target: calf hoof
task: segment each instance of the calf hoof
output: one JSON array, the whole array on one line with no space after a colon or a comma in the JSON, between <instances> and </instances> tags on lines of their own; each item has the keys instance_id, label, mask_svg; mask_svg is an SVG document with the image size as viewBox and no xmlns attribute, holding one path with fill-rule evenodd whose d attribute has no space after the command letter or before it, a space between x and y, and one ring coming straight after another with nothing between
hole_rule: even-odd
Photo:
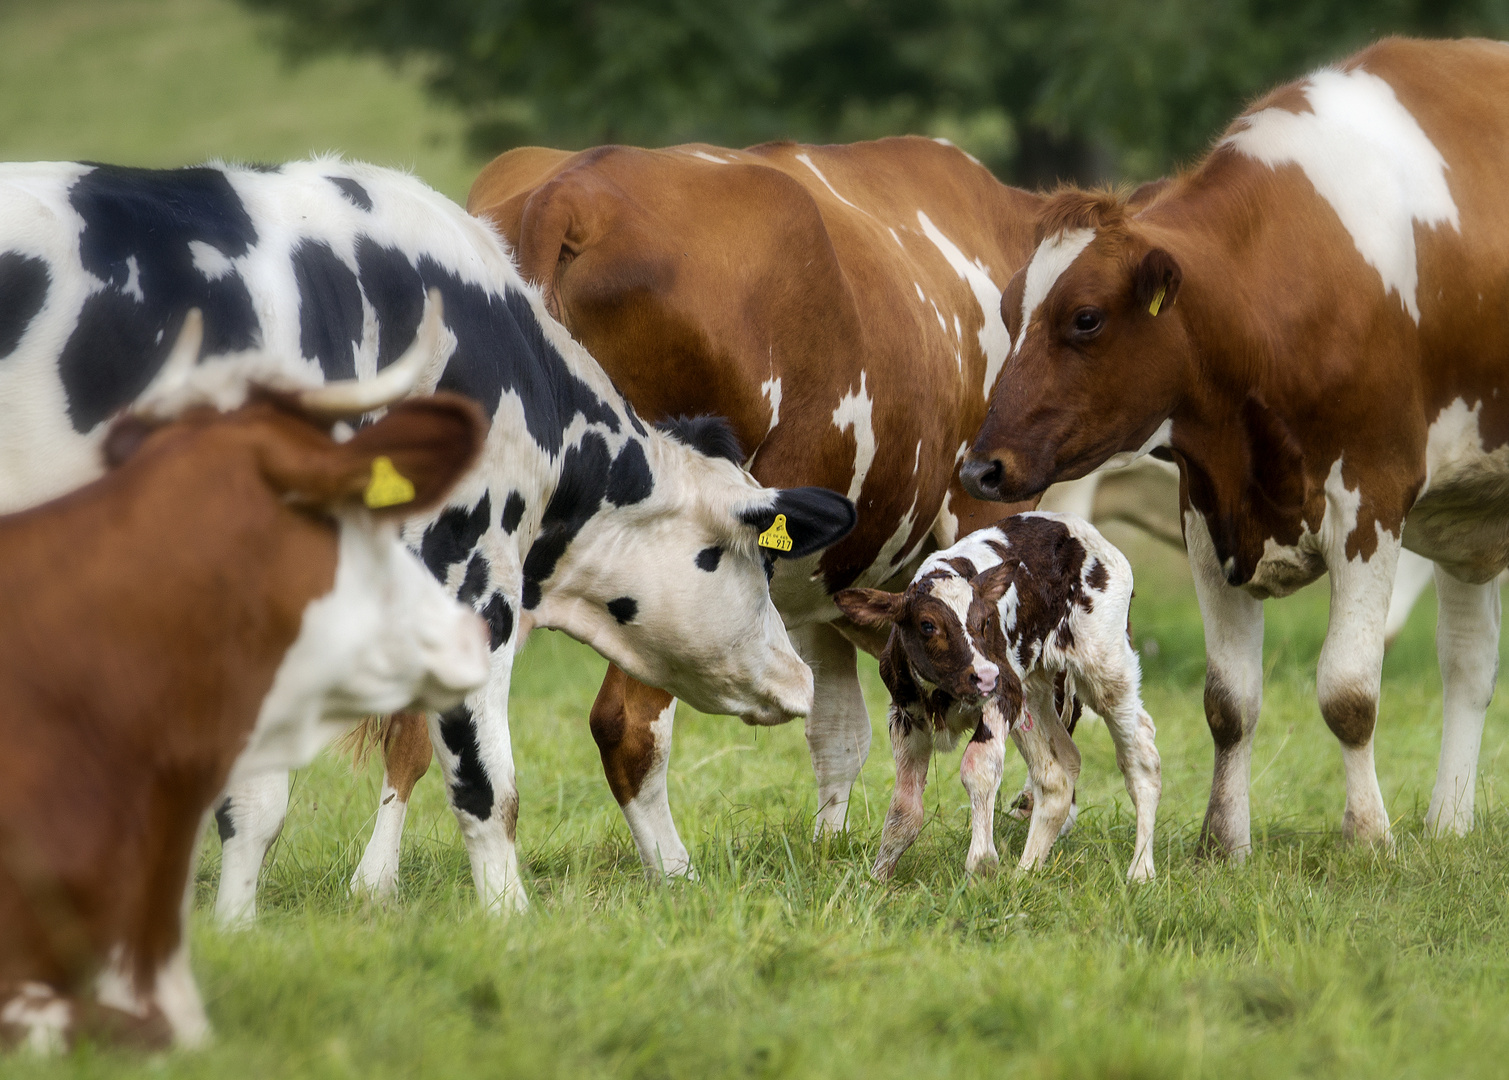
<instances>
[{"instance_id":1,"label":"calf hoof","mask_svg":"<svg viewBox=\"0 0 1509 1080\"><path fill-rule=\"evenodd\" d=\"M966 860L966 873L971 876L989 877L993 876L998 872L1000 864L998 854L993 851Z\"/></svg>"},{"instance_id":2,"label":"calf hoof","mask_svg":"<svg viewBox=\"0 0 1509 1080\"><path fill-rule=\"evenodd\" d=\"M1142 859L1134 862L1128 871L1127 877L1128 883L1137 884L1149 882L1155 880L1155 869L1150 859Z\"/></svg>"}]
</instances>

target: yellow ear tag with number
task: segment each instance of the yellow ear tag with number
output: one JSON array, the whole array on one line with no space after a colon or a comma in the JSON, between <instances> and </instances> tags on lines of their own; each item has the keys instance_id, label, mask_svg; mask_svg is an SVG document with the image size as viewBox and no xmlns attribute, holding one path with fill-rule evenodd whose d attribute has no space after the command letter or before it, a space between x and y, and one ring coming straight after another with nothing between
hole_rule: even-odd
<instances>
[{"instance_id":1,"label":"yellow ear tag with number","mask_svg":"<svg viewBox=\"0 0 1509 1080\"><path fill-rule=\"evenodd\" d=\"M793 542L786 528L786 516L782 514L777 514L772 525L764 532L759 535L757 542L760 547L783 551L792 551Z\"/></svg>"},{"instance_id":2,"label":"yellow ear tag with number","mask_svg":"<svg viewBox=\"0 0 1509 1080\"><path fill-rule=\"evenodd\" d=\"M1166 287L1160 287L1150 303L1149 310L1150 315L1157 317L1166 294Z\"/></svg>"},{"instance_id":3,"label":"yellow ear tag with number","mask_svg":"<svg viewBox=\"0 0 1509 1080\"><path fill-rule=\"evenodd\" d=\"M372 461L371 477L364 493L364 502L367 508L378 509L407 503L415 500L416 490L412 482L399 473L388 456L379 456Z\"/></svg>"}]
</instances>

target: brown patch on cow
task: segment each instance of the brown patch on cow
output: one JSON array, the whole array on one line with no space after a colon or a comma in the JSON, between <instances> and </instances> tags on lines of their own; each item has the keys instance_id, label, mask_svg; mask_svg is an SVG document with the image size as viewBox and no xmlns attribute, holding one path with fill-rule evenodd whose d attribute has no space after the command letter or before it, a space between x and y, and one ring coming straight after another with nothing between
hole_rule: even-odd
<instances>
[{"instance_id":1,"label":"brown patch on cow","mask_svg":"<svg viewBox=\"0 0 1509 1080\"><path fill-rule=\"evenodd\" d=\"M971 560L960 555L943 560L961 576L967 580L975 577L977 573L975 566Z\"/></svg>"},{"instance_id":2,"label":"brown patch on cow","mask_svg":"<svg viewBox=\"0 0 1509 1080\"><path fill-rule=\"evenodd\" d=\"M1109 585L1109 574L1102 561L1097 558L1092 560L1091 566L1085 575L1085 583L1095 591L1104 592Z\"/></svg>"},{"instance_id":3,"label":"brown patch on cow","mask_svg":"<svg viewBox=\"0 0 1509 1080\"><path fill-rule=\"evenodd\" d=\"M636 797L653 764L655 749L655 738L652 725L674 699L672 695L634 680L615 665L610 665L590 713L590 729L599 749L606 777L616 800L623 806Z\"/></svg>"},{"instance_id":4,"label":"brown patch on cow","mask_svg":"<svg viewBox=\"0 0 1509 1080\"><path fill-rule=\"evenodd\" d=\"M1204 703L1206 718L1215 744L1218 749L1227 749L1240 742L1244 734L1244 722L1239 702L1226 686L1215 668L1208 668L1204 692Z\"/></svg>"},{"instance_id":5,"label":"brown patch on cow","mask_svg":"<svg viewBox=\"0 0 1509 1080\"><path fill-rule=\"evenodd\" d=\"M1103 189L1089 191L1067 188L1055 192L1040 212L1035 225L1035 243L1070 230L1112 228L1120 226L1126 217L1127 203L1125 196L1117 190Z\"/></svg>"},{"instance_id":6,"label":"brown patch on cow","mask_svg":"<svg viewBox=\"0 0 1509 1080\"><path fill-rule=\"evenodd\" d=\"M497 806L497 812L502 823L507 837L510 843L515 842L519 805L519 798L518 793L515 788L499 798Z\"/></svg>"},{"instance_id":7,"label":"brown patch on cow","mask_svg":"<svg viewBox=\"0 0 1509 1080\"><path fill-rule=\"evenodd\" d=\"M1321 711L1328 726L1342 744L1353 748L1366 745L1372 737L1376 722L1377 708L1377 697L1359 688L1346 688L1332 694L1321 702Z\"/></svg>"},{"instance_id":8,"label":"brown patch on cow","mask_svg":"<svg viewBox=\"0 0 1509 1080\"><path fill-rule=\"evenodd\" d=\"M399 800L407 803L417 782L428 770L433 754L426 715L422 712L408 711L395 714L387 719L382 732L382 745L385 773Z\"/></svg>"}]
</instances>

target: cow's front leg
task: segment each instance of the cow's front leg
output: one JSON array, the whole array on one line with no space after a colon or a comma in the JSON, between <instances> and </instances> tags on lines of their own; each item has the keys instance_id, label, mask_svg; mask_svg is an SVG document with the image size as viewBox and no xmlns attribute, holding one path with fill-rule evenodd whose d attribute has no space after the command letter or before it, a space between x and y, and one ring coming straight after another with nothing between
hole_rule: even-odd
<instances>
[{"instance_id":1,"label":"cow's front leg","mask_svg":"<svg viewBox=\"0 0 1509 1080\"><path fill-rule=\"evenodd\" d=\"M246 926L255 921L258 877L269 849L280 833L285 822L289 798L289 772L273 771L233 782L215 809L215 819L222 845L221 875L216 906L216 921L226 928Z\"/></svg>"},{"instance_id":2,"label":"cow's front leg","mask_svg":"<svg viewBox=\"0 0 1509 1080\"><path fill-rule=\"evenodd\" d=\"M1003 715L999 703L992 699L986 702L977 728L963 752L960 769L961 780L970 797L972 838L965 865L967 873L995 870L999 859L993 836L994 809L1003 771L1008 718Z\"/></svg>"},{"instance_id":3,"label":"cow's front leg","mask_svg":"<svg viewBox=\"0 0 1509 1080\"><path fill-rule=\"evenodd\" d=\"M932 726L925 721L918 721L892 705L889 729L896 769L895 789L883 827L879 851L872 869L873 877L885 881L893 875L899 859L915 840L925 821L924 795L928 765L933 747Z\"/></svg>"},{"instance_id":4,"label":"cow's front leg","mask_svg":"<svg viewBox=\"0 0 1509 1080\"><path fill-rule=\"evenodd\" d=\"M520 875L515 839L519 804L511 748L508 715L508 694L514 650L511 642L493 653L489 683L450 711L430 717L431 740L444 775L448 796L469 854L477 892L485 910L498 913L526 910L528 903Z\"/></svg>"},{"instance_id":5,"label":"cow's front leg","mask_svg":"<svg viewBox=\"0 0 1509 1080\"><path fill-rule=\"evenodd\" d=\"M1443 686L1443 736L1437 777L1426 819L1426 829L1430 835L1466 834L1473 824L1477 763L1486 709L1492 698L1497 675L1501 609L1498 578L1476 585L1464 583L1439 568L1435 571L1439 608L1437 647Z\"/></svg>"},{"instance_id":6,"label":"cow's front leg","mask_svg":"<svg viewBox=\"0 0 1509 1080\"><path fill-rule=\"evenodd\" d=\"M399 864L401 841L408 804L414 787L428 769L432 758L431 740L425 713L407 711L395 714L383 722L381 736L384 771L381 795L372 835L350 883L351 893L385 901L395 893Z\"/></svg>"},{"instance_id":7,"label":"cow's front leg","mask_svg":"<svg viewBox=\"0 0 1509 1080\"><path fill-rule=\"evenodd\" d=\"M1202 616L1207 657L1204 703L1206 717L1215 748L1210 801L1202 828L1200 849L1207 853L1223 852L1240 860L1250 852L1250 781L1252 742L1258 723L1262 698L1263 613L1262 602L1227 583L1203 516L1188 509L1185 513L1185 531L1188 554Z\"/></svg>"},{"instance_id":8,"label":"cow's front leg","mask_svg":"<svg viewBox=\"0 0 1509 1080\"><path fill-rule=\"evenodd\" d=\"M1395 536L1378 529L1376 550L1365 560L1360 553L1351 559L1345 558L1343 538L1337 538L1327 556L1331 587L1330 619L1317 670L1317 691L1323 718L1341 743L1346 780L1346 802L1342 830L1346 839L1392 846L1387 810L1384 805L1374 766L1373 739L1380 687L1387 615L1400 545ZM1337 510L1334 500L1327 517Z\"/></svg>"},{"instance_id":9,"label":"cow's front leg","mask_svg":"<svg viewBox=\"0 0 1509 1080\"><path fill-rule=\"evenodd\" d=\"M664 691L643 685L611 663L591 711L591 731L599 748L607 780L627 822L647 874L652 881L675 876L695 877L688 851L678 834L668 802L667 779L676 699Z\"/></svg>"},{"instance_id":10,"label":"cow's front leg","mask_svg":"<svg viewBox=\"0 0 1509 1080\"><path fill-rule=\"evenodd\" d=\"M1053 687L1038 677L1029 681L1026 703L1020 717L1010 730L1011 738L1027 764L1033 796L1033 802L1028 833L1018 867L1019 873L1040 868L1045 862L1069 815L1081 762L1079 752L1053 707Z\"/></svg>"},{"instance_id":11,"label":"cow's front leg","mask_svg":"<svg viewBox=\"0 0 1509 1080\"><path fill-rule=\"evenodd\" d=\"M814 830L814 840L830 833L842 833L847 827L847 808L851 789L869 753L871 742L870 719L858 681L855 646L828 624L812 624L790 633L793 646L814 673L814 703L805 728L818 789L818 808Z\"/></svg>"}]
</instances>

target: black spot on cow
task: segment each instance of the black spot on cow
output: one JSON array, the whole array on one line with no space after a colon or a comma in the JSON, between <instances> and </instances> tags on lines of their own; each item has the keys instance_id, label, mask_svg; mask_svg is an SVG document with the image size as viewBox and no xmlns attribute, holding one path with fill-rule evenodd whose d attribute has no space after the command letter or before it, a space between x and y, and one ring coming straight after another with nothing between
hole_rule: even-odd
<instances>
[{"instance_id":1,"label":"black spot on cow","mask_svg":"<svg viewBox=\"0 0 1509 1080\"><path fill-rule=\"evenodd\" d=\"M727 418L710 415L693 416L680 416L659 422L655 426L670 437L697 450L705 456L712 458L721 458L740 465L745 458L739 440Z\"/></svg>"},{"instance_id":2,"label":"black spot on cow","mask_svg":"<svg viewBox=\"0 0 1509 1080\"><path fill-rule=\"evenodd\" d=\"M444 744L458 759L451 791L452 802L455 807L482 821L488 820L492 812L494 793L490 780L481 762L474 719L469 709L463 704L441 715L440 730Z\"/></svg>"},{"instance_id":3,"label":"black spot on cow","mask_svg":"<svg viewBox=\"0 0 1509 1080\"><path fill-rule=\"evenodd\" d=\"M260 326L247 288L234 271L202 270L195 265L195 244L227 261L244 255L258 240L251 218L223 172L212 168L151 170L98 165L73 184L68 199L85 224L79 239L82 268L106 284L85 301L74 331L60 353L59 369L73 429L85 433L138 395L156 373L175 340L187 308L199 307L205 318L204 354L240 351L260 344Z\"/></svg>"},{"instance_id":4,"label":"black spot on cow","mask_svg":"<svg viewBox=\"0 0 1509 1080\"><path fill-rule=\"evenodd\" d=\"M7 356L17 348L28 326L44 305L51 278L47 265L43 260L13 252L0 253L0 358Z\"/></svg>"},{"instance_id":5,"label":"black spot on cow","mask_svg":"<svg viewBox=\"0 0 1509 1080\"><path fill-rule=\"evenodd\" d=\"M230 798L226 798L217 806L214 813L219 839L223 844L236 835L236 829L231 813L232 803Z\"/></svg>"},{"instance_id":6,"label":"black spot on cow","mask_svg":"<svg viewBox=\"0 0 1509 1080\"><path fill-rule=\"evenodd\" d=\"M517 530L526 506L525 500L518 491L510 491L505 501L501 518L501 526L506 534L511 535Z\"/></svg>"},{"instance_id":7,"label":"black spot on cow","mask_svg":"<svg viewBox=\"0 0 1509 1080\"><path fill-rule=\"evenodd\" d=\"M369 212L373 209L373 204L369 195L363 186L353 179L339 176L328 176L327 179L338 188L346 199L361 210Z\"/></svg>"},{"instance_id":8,"label":"black spot on cow","mask_svg":"<svg viewBox=\"0 0 1509 1080\"><path fill-rule=\"evenodd\" d=\"M482 595L487 586L489 569L487 562L480 553L474 553L468 564L456 596L458 601L468 606L475 606L476 602Z\"/></svg>"},{"instance_id":9,"label":"black spot on cow","mask_svg":"<svg viewBox=\"0 0 1509 1080\"><path fill-rule=\"evenodd\" d=\"M500 592L494 595L482 609L481 614L488 624L491 638L491 648L494 652L510 639L513 631L514 620L512 608Z\"/></svg>"},{"instance_id":10,"label":"black spot on cow","mask_svg":"<svg viewBox=\"0 0 1509 1080\"><path fill-rule=\"evenodd\" d=\"M720 563L723 552L721 547L714 545L700 550L695 558L696 567L710 573L715 571Z\"/></svg>"},{"instance_id":11,"label":"black spot on cow","mask_svg":"<svg viewBox=\"0 0 1509 1080\"><path fill-rule=\"evenodd\" d=\"M378 352L377 365L379 370L396 360L411 344L422 318L425 301L425 290L418 271L400 250L383 247L368 237L360 236L355 245L358 276L361 289L373 307L378 323Z\"/></svg>"},{"instance_id":12,"label":"black spot on cow","mask_svg":"<svg viewBox=\"0 0 1509 1080\"><path fill-rule=\"evenodd\" d=\"M563 456L559 483L543 511L539 533L523 561L523 606L526 611L537 607L541 598L541 587L554 571L556 565L582 527L600 508L606 493L610 459L606 441L597 432L587 431L579 444L568 448Z\"/></svg>"},{"instance_id":13,"label":"black spot on cow","mask_svg":"<svg viewBox=\"0 0 1509 1080\"><path fill-rule=\"evenodd\" d=\"M292 268L300 299L300 348L303 356L317 358L327 381L355 379L355 352L363 336L364 312L362 294L356 274L335 253L329 245L321 241L303 240L291 253Z\"/></svg>"},{"instance_id":14,"label":"black spot on cow","mask_svg":"<svg viewBox=\"0 0 1509 1080\"><path fill-rule=\"evenodd\" d=\"M470 511L456 506L446 509L426 531L421 542L420 553L422 560L438 580L444 581L451 566L465 558L472 552L490 523L491 511L489 495L485 491L476 506Z\"/></svg>"},{"instance_id":15,"label":"black spot on cow","mask_svg":"<svg viewBox=\"0 0 1509 1080\"><path fill-rule=\"evenodd\" d=\"M1108 572L1104 564L1098 559L1094 559L1085 577L1085 581L1091 589L1102 592L1106 590L1109 580Z\"/></svg>"},{"instance_id":16,"label":"black spot on cow","mask_svg":"<svg viewBox=\"0 0 1509 1080\"><path fill-rule=\"evenodd\" d=\"M613 615L617 622L621 625L627 624L633 620L637 614L638 604L632 597L625 596L609 601L605 606L609 613Z\"/></svg>"},{"instance_id":17,"label":"black spot on cow","mask_svg":"<svg viewBox=\"0 0 1509 1080\"><path fill-rule=\"evenodd\" d=\"M955 556L944 561L966 580L971 580L976 576L977 571L972 561L962 556Z\"/></svg>"},{"instance_id":18,"label":"black spot on cow","mask_svg":"<svg viewBox=\"0 0 1509 1080\"><path fill-rule=\"evenodd\" d=\"M606 491L606 499L615 506L623 506L637 503L649 497L653 490L654 480L641 443L631 439L626 441L610 468Z\"/></svg>"},{"instance_id":19,"label":"black spot on cow","mask_svg":"<svg viewBox=\"0 0 1509 1080\"><path fill-rule=\"evenodd\" d=\"M794 543L790 551L774 551L776 557L797 558L814 553L840 540L852 530L857 519L853 504L846 498L825 488L805 487L779 490L771 505L746 509L739 516L740 520L760 533L770 530L778 513L786 517L786 530ZM767 554L773 549L762 548Z\"/></svg>"},{"instance_id":20,"label":"black spot on cow","mask_svg":"<svg viewBox=\"0 0 1509 1080\"><path fill-rule=\"evenodd\" d=\"M629 422L634 431L641 437L647 437L647 432L645 426L641 421L631 403L625 401L624 405Z\"/></svg>"}]
</instances>

